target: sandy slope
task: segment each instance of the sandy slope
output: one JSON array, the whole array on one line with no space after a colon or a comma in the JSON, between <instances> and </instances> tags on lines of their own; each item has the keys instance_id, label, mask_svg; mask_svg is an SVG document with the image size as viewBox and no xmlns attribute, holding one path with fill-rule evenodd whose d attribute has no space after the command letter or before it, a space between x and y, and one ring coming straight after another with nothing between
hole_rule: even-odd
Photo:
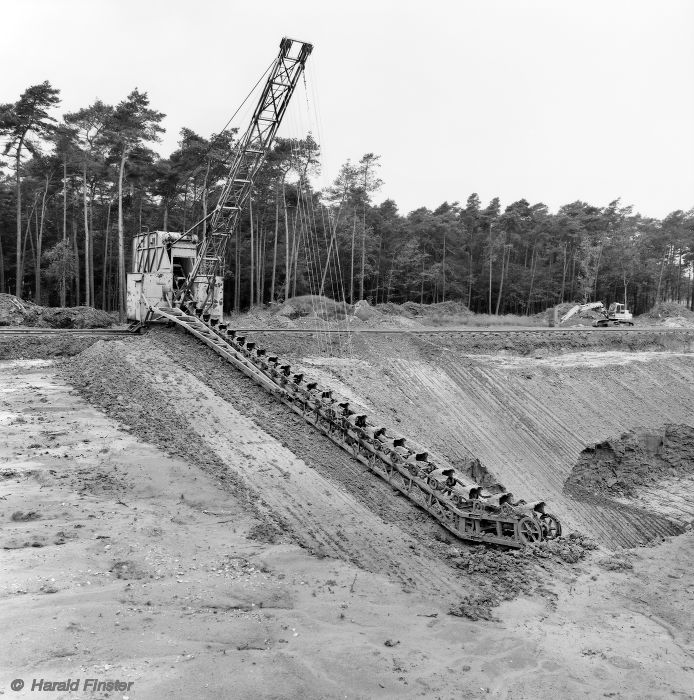
<instances>
[{"instance_id":1,"label":"sandy slope","mask_svg":"<svg viewBox=\"0 0 694 700\"><path fill-rule=\"evenodd\" d=\"M467 355L464 339L452 338L438 342L402 337L361 337L346 357L334 358L318 352L317 343L276 337L284 356L294 358L295 365L315 378L339 390L342 383L345 392L388 425L417 440L456 465L471 455L479 457L487 468L516 495L529 499L544 499L569 527L577 528L611 545L631 546L680 531L679 526L643 509L626 507L609 499L577 499L563 492L565 482L584 447L636 427L656 428L668 423L694 424L694 354L667 352L619 352L579 353L539 358Z\"/></svg>"}]
</instances>

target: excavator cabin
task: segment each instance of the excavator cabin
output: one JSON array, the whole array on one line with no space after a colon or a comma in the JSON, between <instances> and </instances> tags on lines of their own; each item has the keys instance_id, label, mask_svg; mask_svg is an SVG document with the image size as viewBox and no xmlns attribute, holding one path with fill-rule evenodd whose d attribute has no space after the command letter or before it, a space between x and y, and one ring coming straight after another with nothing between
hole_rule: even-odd
<instances>
[{"instance_id":1,"label":"excavator cabin","mask_svg":"<svg viewBox=\"0 0 694 700\"><path fill-rule=\"evenodd\" d=\"M153 232L142 232L133 237L133 252L132 273L127 274L127 291L126 306L128 320L143 322L150 307L172 307L177 292L181 290L194 270L198 246L198 236L194 234L184 234L160 231ZM205 312L210 314L211 318L221 319L223 304L223 277L216 275L212 291L208 300L209 276L200 274L195 277L190 289L189 300L199 308L205 307Z\"/></svg>"}]
</instances>

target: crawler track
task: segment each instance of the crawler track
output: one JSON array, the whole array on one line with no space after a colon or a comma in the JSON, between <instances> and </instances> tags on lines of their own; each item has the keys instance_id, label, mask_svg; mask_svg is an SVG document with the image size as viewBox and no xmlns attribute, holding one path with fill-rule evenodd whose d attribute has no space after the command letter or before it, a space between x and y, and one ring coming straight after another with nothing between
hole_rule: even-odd
<instances>
[{"instance_id":1,"label":"crawler track","mask_svg":"<svg viewBox=\"0 0 694 700\"><path fill-rule=\"evenodd\" d=\"M455 484L447 484L445 471L449 465L432 461L427 452L404 437L370 421L369 417L351 410L348 401L335 396L301 374L292 373L290 365L281 361L236 331L176 308L149 307L151 320L165 320L182 327L272 394L314 427L432 516L445 528L460 539L518 547L528 543L554 538L561 534L561 526L555 517L544 512L544 502L514 502L513 495L505 492L499 484L489 488L490 494L482 498L480 486L457 476Z\"/></svg>"}]
</instances>

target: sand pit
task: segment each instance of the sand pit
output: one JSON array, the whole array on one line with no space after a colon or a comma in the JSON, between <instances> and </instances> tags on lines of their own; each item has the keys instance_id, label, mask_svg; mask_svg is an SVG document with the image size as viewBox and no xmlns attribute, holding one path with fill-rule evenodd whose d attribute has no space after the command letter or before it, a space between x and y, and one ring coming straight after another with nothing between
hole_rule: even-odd
<instances>
[{"instance_id":1,"label":"sand pit","mask_svg":"<svg viewBox=\"0 0 694 700\"><path fill-rule=\"evenodd\" d=\"M526 698L666 695L686 699L694 679L690 570L694 564L694 535L690 532L648 548L613 552L575 536L524 552L507 552L454 542L434 522L327 441L316 442L310 428L192 338L161 329L140 338L100 342L67 360L0 362L0 497L0 535L7 559L0 592L3 617L26 643L2 650L2 688L13 678L98 675L134 681L134 697L228 697L230 677L236 694L261 698L462 697ZM596 383L640 381L652 407L667 413L656 387L667 371L687 374L688 358L564 356L540 362L523 358L454 358L466 381L457 381L449 353L414 364L416 346L400 346L391 365L378 364L385 354L379 340L373 353L335 359L313 354L304 363L408 433L416 433L449 457L480 453L491 473L516 477L515 449L538 441L547 422L562 406L575 418L601 420L614 406L595 394ZM529 453L544 484L563 483L579 457L581 428L551 462L548 457L558 444L543 438L542 449ZM477 400L463 430L446 439L452 417L464 416L462 396ZM568 402L575 388L586 382L592 400ZM493 427L513 416L508 433ZM499 451L484 453L476 446L487 442ZM621 508L620 496L600 495Z\"/></svg>"}]
</instances>

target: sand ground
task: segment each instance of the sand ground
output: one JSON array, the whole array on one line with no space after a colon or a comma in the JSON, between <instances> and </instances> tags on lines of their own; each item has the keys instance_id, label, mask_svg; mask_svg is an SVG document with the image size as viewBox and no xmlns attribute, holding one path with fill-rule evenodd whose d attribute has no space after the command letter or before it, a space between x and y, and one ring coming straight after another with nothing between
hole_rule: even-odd
<instances>
[{"instance_id":1,"label":"sand ground","mask_svg":"<svg viewBox=\"0 0 694 700\"><path fill-rule=\"evenodd\" d=\"M692 531L654 546L627 550L617 562L604 550L570 567L536 574L543 592L504 603L496 612L499 622L474 621L449 615L451 601L480 585L480 578L452 572L441 551L432 556L417 538L417 516L392 516L370 509L341 482L298 456L245 412L219 387L198 384L193 372L186 378L185 393L197 397L195 412L207 416L212 405L215 430L194 432L182 408L177 433L196 446L200 440L216 454L215 469L206 469L186 457L173 438L168 451L136 436L124 417L146 415L153 434L173 427L158 424L156 413L123 397L123 420L111 418L75 391L52 361L7 361L0 363L0 537L2 542L0 688L9 697L31 697L31 679L94 678L134 682L129 691L93 693L95 697L132 698L468 698L691 697L694 684L693 536ZM173 365L160 375L162 397L181 390ZM274 527L286 525L292 537L268 536L268 518L279 511ZM25 690L14 693L8 685L15 678L25 679ZM59 691L45 697L76 697ZM259 493L243 485L260 482ZM223 478L220 462L234 477Z\"/></svg>"}]
</instances>

